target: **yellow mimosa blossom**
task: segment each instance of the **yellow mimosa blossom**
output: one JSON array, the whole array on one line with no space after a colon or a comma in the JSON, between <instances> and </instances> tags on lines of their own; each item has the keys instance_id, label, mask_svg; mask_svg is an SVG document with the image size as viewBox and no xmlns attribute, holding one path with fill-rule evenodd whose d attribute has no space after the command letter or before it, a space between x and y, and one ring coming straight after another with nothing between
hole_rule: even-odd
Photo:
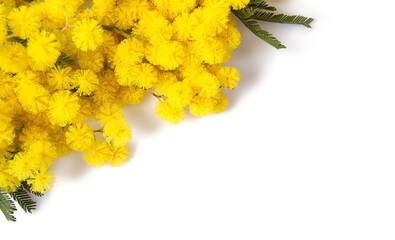
<instances>
[{"instance_id":1,"label":"yellow mimosa blossom","mask_svg":"<svg viewBox=\"0 0 395 240\"><path fill-rule=\"evenodd\" d=\"M108 148L108 144L103 141L99 140L92 144L90 148L85 151L84 150L83 159L91 166L95 166L99 167L102 166L107 163L111 153L110 149Z\"/></svg>"},{"instance_id":2,"label":"yellow mimosa blossom","mask_svg":"<svg viewBox=\"0 0 395 240\"><path fill-rule=\"evenodd\" d=\"M108 151L109 149L109 154L106 163L111 166L114 167L122 166L127 160L128 151L126 146L119 146L107 145Z\"/></svg>"},{"instance_id":3,"label":"yellow mimosa blossom","mask_svg":"<svg viewBox=\"0 0 395 240\"><path fill-rule=\"evenodd\" d=\"M39 13L36 9L36 8L24 6L15 9L9 14L8 19L8 25L9 25L12 32L17 36L23 39L27 38L32 34L39 30L42 24L41 23L42 20Z\"/></svg>"},{"instance_id":4,"label":"yellow mimosa blossom","mask_svg":"<svg viewBox=\"0 0 395 240\"><path fill-rule=\"evenodd\" d=\"M5 46L0 46L0 67L4 72L19 73L25 71L28 67L29 62L28 61L27 54L28 56L27 50L22 44L15 42L7 42L3 45Z\"/></svg>"},{"instance_id":5,"label":"yellow mimosa blossom","mask_svg":"<svg viewBox=\"0 0 395 240\"><path fill-rule=\"evenodd\" d=\"M88 125L85 124L81 125L71 125L66 133L66 141L70 148L77 151L83 151L87 149L93 144L95 140L94 131Z\"/></svg>"},{"instance_id":6,"label":"yellow mimosa blossom","mask_svg":"<svg viewBox=\"0 0 395 240\"><path fill-rule=\"evenodd\" d=\"M104 105L100 107L100 111L97 116L98 119L99 117L99 122L104 125L107 122L114 120L118 120L123 119L122 112L123 114L123 109L118 105L114 104L106 103Z\"/></svg>"},{"instance_id":7,"label":"yellow mimosa blossom","mask_svg":"<svg viewBox=\"0 0 395 240\"><path fill-rule=\"evenodd\" d=\"M34 177L28 180L27 179L27 183L32 185L31 187L32 191L43 193L51 188L53 183L55 180L52 171L47 171L47 172L43 169L38 172L38 173L34 175Z\"/></svg>"},{"instance_id":8,"label":"yellow mimosa blossom","mask_svg":"<svg viewBox=\"0 0 395 240\"><path fill-rule=\"evenodd\" d=\"M79 89L75 92L80 95L89 95L98 88L99 80L95 73L90 70L77 70L73 72L71 79L71 84L73 88Z\"/></svg>"},{"instance_id":9,"label":"yellow mimosa blossom","mask_svg":"<svg viewBox=\"0 0 395 240\"><path fill-rule=\"evenodd\" d=\"M52 95L52 99L49 104L49 117L52 123L59 126L63 127L68 124L72 123L78 112L80 108L79 102L79 98L74 94L66 90L57 92Z\"/></svg>"},{"instance_id":10,"label":"yellow mimosa blossom","mask_svg":"<svg viewBox=\"0 0 395 240\"><path fill-rule=\"evenodd\" d=\"M176 124L183 120L184 120L185 112L184 108L170 105L166 102L162 101L157 101L157 102L155 106L155 113L160 119L165 120L173 124Z\"/></svg>"},{"instance_id":11,"label":"yellow mimosa blossom","mask_svg":"<svg viewBox=\"0 0 395 240\"><path fill-rule=\"evenodd\" d=\"M138 104L150 97L155 97L158 101L152 111L161 119L175 125L184 120L186 109L196 116L203 116L224 111L229 103L222 90L236 88L241 76L235 68L222 66L230 57L232 52L240 43L240 34L230 12L247 7L249 0L70 0L25 1L21 0L0 0L0 190L6 192L15 191L19 186L28 184L32 191L43 193L52 187L54 180L53 172L47 170L57 158L67 154L73 150L82 152L83 159L91 166L122 166L128 159L127 143L132 139L132 129L126 121L123 106Z\"/></svg>"},{"instance_id":12,"label":"yellow mimosa blossom","mask_svg":"<svg viewBox=\"0 0 395 240\"><path fill-rule=\"evenodd\" d=\"M103 36L104 32L103 30L97 21L93 19L83 19L74 24L76 25L75 26L73 30L73 34L72 39L76 46L80 49L84 51L88 51L89 50L93 51L97 49L103 42Z\"/></svg>"},{"instance_id":13,"label":"yellow mimosa blossom","mask_svg":"<svg viewBox=\"0 0 395 240\"><path fill-rule=\"evenodd\" d=\"M63 68L59 67L55 67L48 72L48 82L51 87L57 90L67 90L71 88L71 74L70 76L72 69L69 67Z\"/></svg>"},{"instance_id":14,"label":"yellow mimosa blossom","mask_svg":"<svg viewBox=\"0 0 395 240\"><path fill-rule=\"evenodd\" d=\"M32 161L30 161L29 156L28 154L24 153L20 153L15 155L13 160L11 162L10 160L10 165L8 169L8 173L15 177L19 180L22 181L27 179L33 176L34 175L34 171L38 166L36 162Z\"/></svg>"},{"instance_id":15,"label":"yellow mimosa blossom","mask_svg":"<svg viewBox=\"0 0 395 240\"><path fill-rule=\"evenodd\" d=\"M28 197L23 203L15 197L25 191L38 195L49 190L55 181L53 173L49 170L57 158L69 154L72 150L82 152L82 158L88 165L98 167L106 165L114 167L121 166L129 159L127 146L132 137L132 128L126 121L129 116L147 114L140 108L150 105L131 106L153 98L157 101L150 113L172 124L177 124L184 120L187 111L197 117L223 112L228 107L228 100L223 90L234 89L240 81L240 73L235 69L225 64L231 57L232 51L240 45L241 36L236 24L235 16L254 33L278 49L285 47L270 34L263 31L255 20L260 18L261 10L275 10L263 1L235 0L0 0L0 206L8 220L13 220L13 204L1 203L16 200L25 211L30 211ZM269 21L296 23L309 27L313 19L299 16L285 16L281 19L276 17L281 15L268 15Z\"/></svg>"},{"instance_id":16,"label":"yellow mimosa blossom","mask_svg":"<svg viewBox=\"0 0 395 240\"><path fill-rule=\"evenodd\" d=\"M60 50L61 44L57 41L56 36L52 33L47 32L43 31L32 35L29 39L28 47L27 49L30 56L34 61L35 63L34 67L38 70L44 70L54 65L58 58L60 54Z\"/></svg>"},{"instance_id":17,"label":"yellow mimosa blossom","mask_svg":"<svg viewBox=\"0 0 395 240\"><path fill-rule=\"evenodd\" d=\"M20 185L20 181L14 176L8 173L9 166L11 161L7 161L4 157L1 157L0 160L0 188L7 192L12 192L16 190Z\"/></svg>"},{"instance_id":18,"label":"yellow mimosa blossom","mask_svg":"<svg viewBox=\"0 0 395 240\"><path fill-rule=\"evenodd\" d=\"M107 121L104 127L104 132L103 134L106 139L106 141L111 143L115 146L122 146L126 144L131 138L131 129L129 125L125 123L125 119L121 119L119 120L115 120Z\"/></svg>"}]
</instances>

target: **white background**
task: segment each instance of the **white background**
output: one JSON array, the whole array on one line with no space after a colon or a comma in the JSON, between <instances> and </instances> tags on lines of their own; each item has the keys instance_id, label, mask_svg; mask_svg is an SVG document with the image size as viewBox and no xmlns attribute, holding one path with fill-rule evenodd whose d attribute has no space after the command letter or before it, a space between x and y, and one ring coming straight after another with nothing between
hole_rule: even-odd
<instances>
[{"instance_id":1,"label":"white background","mask_svg":"<svg viewBox=\"0 0 395 240\"><path fill-rule=\"evenodd\" d=\"M18 223L7 222L0 218L1 239L71 239L119 239L152 240L164 239L179 240L256 240L395 239L395 137L394 10L395 4L389 0L368 1L364 0L283 0L272 2L282 11L316 17L312 30L300 26L265 24L265 28L275 34L288 48L278 51L256 38L238 23L242 33L242 44L234 53L230 65L237 67L243 77L238 87L228 93L230 105L228 110L221 114L198 119L190 116L181 124L174 126L158 120L153 113L154 97L146 96L143 104L127 108L125 112L133 131L133 140L129 145L131 160L121 168L89 168L77 153L61 159L53 167L57 178L54 188L38 201L38 209L31 215L17 211Z\"/></svg>"}]
</instances>

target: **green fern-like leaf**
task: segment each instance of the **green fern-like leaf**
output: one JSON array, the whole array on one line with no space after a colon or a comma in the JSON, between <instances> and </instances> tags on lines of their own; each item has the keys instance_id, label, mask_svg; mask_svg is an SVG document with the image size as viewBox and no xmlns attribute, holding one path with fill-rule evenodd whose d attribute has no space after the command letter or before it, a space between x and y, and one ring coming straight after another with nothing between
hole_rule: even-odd
<instances>
[{"instance_id":1,"label":"green fern-like leaf","mask_svg":"<svg viewBox=\"0 0 395 240\"><path fill-rule=\"evenodd\" d=\"M267 31L262 29L259 25L257 21L253 20L245 19L243 17L239 16L239 12L235 11L232 12L242 21L242 22L245 26L257 36L269 44L277 49L287 48L280 42L280 41Z\"/></svg>"},{"instance_id":2,"label":"green fern-like leaf","mask_svg":"<svg viewBox=\"0 0 395 240\"><path fill-rule=\"evenodd\" d=\"M255 15L259 10L259 9L251 7L249 7L239 10L232 10L233 13L241 19L249 19Z\"/></svg>"},{"instance_id":3,"label":"green fern-like leaf","mask_svg":"<svg viewBox=\"0 0 395 240\"><path fill-rule=\"evenodd\" d=\"M277 11L277 9L273 6L268 5L266 2L267 1L261 0L251 0L249 4L247 5L249 6L260 9L263 9L269 11Z\"/></svg>"},{"instance_id":4,"label":"green fern-like leaf","mask_svg":"<svg viewBox=\"0 0 395 240\"><path fill-rule=\"evenodd\" d=\"M61 63L71 66L75 65L75 60L70 57L63 52L61 52L60 56L58 58L56 65L60 65Z\"/></svg>"},{"instance_id":5,"label":"green fern-like leaf","mask_svg":"<svg viewBox=\"0 0 395 240\"><path fill-rule=\"evenodd\" d=\"M21 184L24 189L28 192L31 193L36 196L41 197L43 196L43 194L38 192L32 191L30 186L29 183L28 185L26 181L22 181Z\"/></svg>"},{"instance_id":6,"label":"green fern-like leaf","mask_svg":"<svg viewBox=\"0 0 395 240\"><path fill-rule=\"evenodd\" d=\"M16 219L13 215L16 210L17 210L14 203L8 194L4 192L0 189L0 210L1 210L8 221L16 221Z\"/></svg>"},{"instance_id":7,"label":"green fern-like leaf","mask_svg":"<svg viewBox=\"0 0 395 240\"><path fill-rule=\"evenodd\" d=\"M21 186L14 192L10 193L10 195L21 207L25 212L28 212L31 213L33 209L34 211L36 208L36 204L32 199L26 190Z\"/></svg>"},{"instance_id":8,"label":"green fern-like leaf","mask_svg":"<svg viewBox=\"0 0 395 240\"><path fill-rule=\"evenodd\" d=\"M27 47L28 41L26 39L22 39L18 37L12 37L8 39L8 41L17 42L23 45L23 46Z\"/></svg>"},{"instance_id":9,"label":"green fern-like leaf","mask_svg":"<svg viewBox=\"0 0 395 240\"><path fill-rule=\"evenodd\" d=\"M252 19L261 21L272 22L290 24L298 24L303 25L309 28L311 28L310 24L315 20L312 18L308 18L303 16L295 15L275 14L276 13L267 12L255 11L253 15L249 16L248 19Z\"/></svg>"}]
</instances>

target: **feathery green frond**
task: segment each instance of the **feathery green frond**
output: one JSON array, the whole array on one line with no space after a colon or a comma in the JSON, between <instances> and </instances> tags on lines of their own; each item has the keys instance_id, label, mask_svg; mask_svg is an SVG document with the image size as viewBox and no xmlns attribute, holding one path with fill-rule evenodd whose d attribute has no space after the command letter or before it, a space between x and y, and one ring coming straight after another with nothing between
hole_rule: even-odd
<instances>
[{"instance_id":1,"label":"feathery green frond","mask_svg":"<svg viewBox=\"0 0 395 240\"><path fill-rule=\"evenodd\" d=\"M0 210L1 210L8 221L16 221L16 219L13 215L15 210L16 211L17 210L14 203L11 199L9 195L0 189Z\"/></svg>"},{"instance_id":2,"label":"feathery green frond","mask_svg":"<svg viewBox=\"0 0 395 240\"><path fill-rule=\"evenodd\" d=\"M18 202L18 203L25 212L27 212L31 213L33 209L34 211L36 208L36 204L32 199L26 190L21 186L14 192L10 193L10 195L14 200Z\"/></svg>"},{"instance_id":3,"label":"feathery green frond","mask_svg":"<svg viewBox=\"0 0 395 240\"><path fill-rule=\"evenodd\" d=\"M26 47L27 47L28 41L26 39L22 39L19 37L12 37L8 39L8 41L17 42L21 44Z\"/></svg>"},{"instance_id":4,"label":"feathery green frond","mask_svg":"<svg viewBox=\"0 0 395 240\"><path fill-rule=\"evenodd\" d=\"M250 7L245 8L240 10L232 10L233 13L237 16L242 19L248 19L254 16L258 11L258 9L256 8Z\"/></svg>"},{"instance_id":5,"label":"feathery green frond","mask_svg":"<svg viewBox=\"0 0 395 240\"><path fill-rule=\"evenodd\" d=\"M28 185L26 181L22 181L21 184L24 189L28 192L31 193L36 196L41 197L44 195L44 194L37 192L32 191L30 186L29 183Z\"/></svg>"},{"instance_id":6,"label":"feathery green frond","mask_svg":"<svg viewBox=\"0 0 395 240\"><path fill-rule=\"evenodd\" d=\"M75 60L70 57L63 52L61 52L60 56L58 58L56 65L61 65L59 64L63 63L67 65L71 66L75 65Z\"/></svg>"},{"instance_id":7,"label":"feathery green frond","mask_svg":"<svg viewBox=\"0 0 395 240\"><path fill-rule=\"evenodd\" d=\"M257 36L263 40L277 49L287 48L280 42L280 41L267 31L262 29L259 25L257 21L253 20L244 19L244 18L238 15L239 14L237 11L233 11L233 12L242 22L245 26Z\"/></svg>"},{"instance_id":8,"label":"feathery green frond","mask_svg":"<svg viewBox=\"0 0 395 240\"><path fill-rule=\"evenodd\" d=\"M277 11L277 10L274 6L270 6L265 2L267 1L261 0L251 0L249 4L247 5L258 9L262 9L270 11Z\"/></svg>"},{"instance_id":9,"label":"feathery green frond","mask_svg":"<svg viewBox=\"0 0 395 240\"><path fill-rule=\"evenodd\" d=\"M303 25L309 28L311 28L310 24L315 20L312 18L308 18L303 16L295 15L275 14L276 13L267 12L255 11L253 15L249 16L248 19L252 19L261 21L272 22L290 24L298 24Z\"/></svg>"}]
</instances>

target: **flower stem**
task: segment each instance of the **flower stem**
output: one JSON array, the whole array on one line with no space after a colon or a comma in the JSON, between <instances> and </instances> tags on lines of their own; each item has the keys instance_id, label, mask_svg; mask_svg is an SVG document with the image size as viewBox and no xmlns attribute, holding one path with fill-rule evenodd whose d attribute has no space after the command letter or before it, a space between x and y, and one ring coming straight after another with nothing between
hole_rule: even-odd
<instances>
[{"instance_id":1,"label":"flower stem","mask_svg":"<svg viewBox=\"0 0 395 240\"><path fill-rule=\"evenodd\" d=\"M135 38L146 42L149 43L148 39L144 38L139 35L131 35L123 31L122 31L115 27L103 25L102 28L108 31L111 31L115 33L119 34L125 37L126 38L132 39Z\"/></svg>"}]
</instances>

